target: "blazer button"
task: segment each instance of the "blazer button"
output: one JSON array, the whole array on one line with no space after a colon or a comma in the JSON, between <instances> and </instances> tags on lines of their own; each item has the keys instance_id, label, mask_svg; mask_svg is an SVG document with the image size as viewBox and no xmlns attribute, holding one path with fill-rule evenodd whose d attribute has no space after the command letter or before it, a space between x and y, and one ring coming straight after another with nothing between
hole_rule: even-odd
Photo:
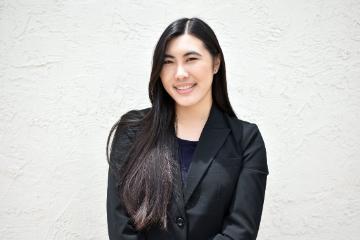
<instances>
[{"instance_id":1,"label":"blazer button","mask_svg":"<svg viewBox=\"0 0 360 240\"><path fill-rule=\"evenodd\" d=\"M183 228L184 226L184 218L180 217L177 217L176 219L176 223L178 227Z\"/></svg>"}]
</instances>

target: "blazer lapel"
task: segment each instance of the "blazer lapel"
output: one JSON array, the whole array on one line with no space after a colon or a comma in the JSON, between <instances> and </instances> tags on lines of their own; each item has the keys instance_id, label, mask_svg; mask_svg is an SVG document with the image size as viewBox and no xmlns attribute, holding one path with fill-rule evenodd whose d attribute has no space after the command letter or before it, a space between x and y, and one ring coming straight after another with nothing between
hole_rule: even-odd
<instances>
[{"instance_id":1,"label":"blazer lapel","mask_svg":"<svg viewBox=\"0 0 360 240\"><path fill-rule=\"evenodd\" d=\"M193 155L189 170L184 191L184 204L185 206L195 189L201 180L206 171L213 159L215 155L218 151L224 142L230 131L226 124L226 121L222 112L213 102L208 119L202 131L200 136L199 141Z\"/></svg>"}]
</instances>

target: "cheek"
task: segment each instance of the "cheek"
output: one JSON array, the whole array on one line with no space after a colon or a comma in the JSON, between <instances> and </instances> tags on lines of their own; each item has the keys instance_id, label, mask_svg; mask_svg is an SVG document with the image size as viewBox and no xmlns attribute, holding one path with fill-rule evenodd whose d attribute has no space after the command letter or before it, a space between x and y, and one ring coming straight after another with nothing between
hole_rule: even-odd
<instances>
[{"instance_id":1,"label":"cheek","mask_svg":"<svg viewBox=\"0 0 360 240\"><path fill-rule=\"evenodd\" d=\"M207 77L212 76L212 72L211 68L208 64L204 63L200 63L196 66L193 66L195 67L191 70L199 76L202 76L202 78L209 78Z\"/></svg>"},{"instance_id":2,"label":"cheek","mask_svg":"<svg viewBox=\"0 0 360 240\"><path fill-rule=\"evenodd\" d=\"M167 77L166 79L163 75L163 77L160 77L162 85L163 85L164 89L168 92L170 91L172 87L171 82L167 80Z\"/></svg>"},{"instance_id":3,"label":"cheek","mask_svg":"<svg viewBox=\"0 0 360 240\"><path fill-rule=\"evenodd\" d=\"M211 70L208 65L204 65L200 67L202 68L198 68L196 72L198 73L196 74L199 82L202 84L200 85L206 86L211 85L213 79L213 75Z\"/></svg>"}]
</instances>

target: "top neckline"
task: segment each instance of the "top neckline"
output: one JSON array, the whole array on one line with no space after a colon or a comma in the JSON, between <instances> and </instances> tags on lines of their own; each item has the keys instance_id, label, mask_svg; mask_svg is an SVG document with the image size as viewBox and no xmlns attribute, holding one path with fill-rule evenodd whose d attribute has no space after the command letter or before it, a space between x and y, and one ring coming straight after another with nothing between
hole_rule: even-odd
<instances>
[{"instance_id":1,"label":"top neckline","mask_svg":"<svg viewBox=\"0 0 360 240\"><path fill-rule=\"evenodd\" d=\"M176 136L177 140L183 143L195 143L193 144L200 142L198 141L189 140L185 139L182 139Z\"/></svg>"}]
</instances>

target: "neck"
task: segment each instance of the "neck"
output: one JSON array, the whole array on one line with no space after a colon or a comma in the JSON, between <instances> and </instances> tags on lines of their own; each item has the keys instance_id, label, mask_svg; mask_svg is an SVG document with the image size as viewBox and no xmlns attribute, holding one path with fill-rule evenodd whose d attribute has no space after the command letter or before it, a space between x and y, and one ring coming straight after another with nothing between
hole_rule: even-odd
<instances>
[{"instance_id":1,"label":"neck","mask_svg":"<svg viewBox=\"0 0 360 240\"><path fill-rule=\"evenodd\" d=\"M175 110L176 108L177 123L182 125L185 126L204 125L208 118L211 108L212 102L212 98L211 98L207 101L203 101L193 106L181 106L176 104Z\"/></svg>"}]
</instances>

